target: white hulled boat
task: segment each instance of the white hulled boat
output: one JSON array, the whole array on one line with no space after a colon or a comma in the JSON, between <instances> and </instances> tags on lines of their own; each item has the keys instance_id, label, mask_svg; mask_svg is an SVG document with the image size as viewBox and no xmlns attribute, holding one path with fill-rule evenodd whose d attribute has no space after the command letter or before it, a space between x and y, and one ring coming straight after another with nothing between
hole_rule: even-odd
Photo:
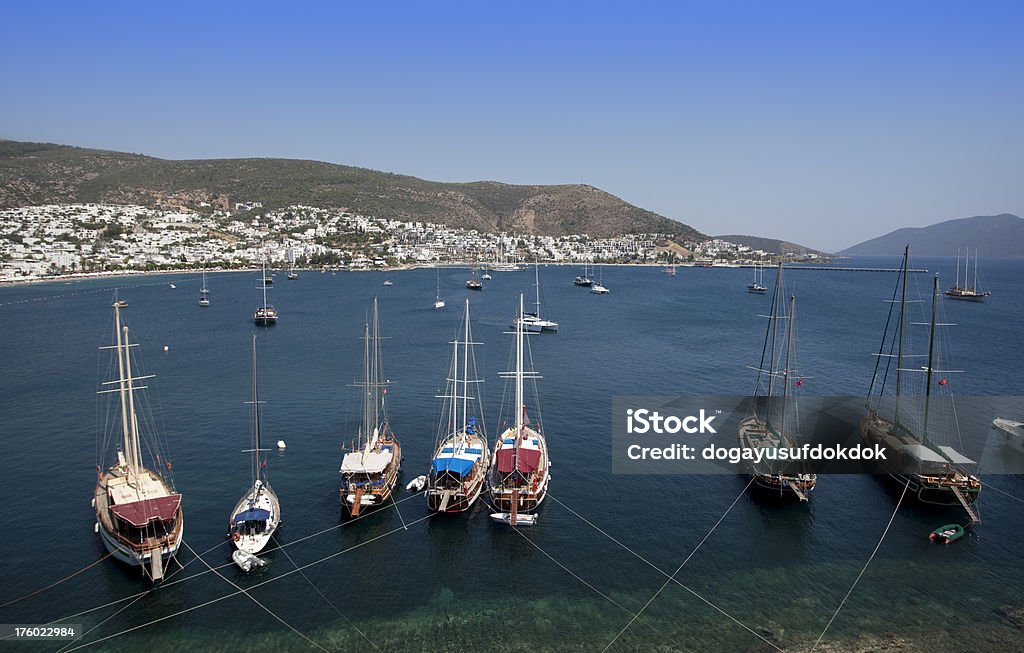
<instances>
[{"instance_id":1,"label":"white hulled boat","mask_svg":"<svg viewBox=\"0 0 1024 653\"><path fill-rule=\"evenodd\" d=\"M973 280L969 273L969 265L970 261L969 250L966 253L964 264L964 274L963 285L961 285L960 278L960 253L958 248L957 257L956 276L956 281L954 286L944 291L944 295L948 298L956 300L961 300L979 302L984 301L992 293L988 291L979 291L977 287L977 274L978 254L976 249L975 257L974 274Z\"/></svg>"},{"instance_id":2,"label":"white hulled boat","mask_svg":"<svg viewBox=\"0 0 1024 653\"><path fill-rule=\"evenodd\" d=\"M536 298L534 303L535 307L534 312L529 312L522 315L522 319L525 330L532 333L547 332L557 332L558 328L558 322L548 319L541 318L541 305L539 275L539 265L535 263L535 284ZM511 325L512 330L516 328L516 323L520 318L519 314L513 318Z\"/></svg>"},{"instance_id":3,"label":"white hulled boat","mask_svg":"<svg viewBox=\"0 0 1024 653\"><path fill-rule=\"evenodd\" d=\"M453 347L445 394L440 396L443 401L435 451L427 481L427 503L430 510L440 512L459 512L468 510L480 495L485 485L490 458L486 436L483 426L482 393L476 390L481 381L477 377L474 346L480 344L472 341L469 303L466 299L461 341L457 338L451 343ZM478 423L477 414L482 418Z\"/></svg>"},{"instance_id":4,"label":"white hulled boat","mask_svg":"<svg viewBox=\"0 0 1024 653\"><path fill-rule=\"evenodd\" d=\"M278 314L276 310L272 305L268 304L267 297L267 287L266 258L264 255L262 279L265 281L261 285L262 289L263 305L255 310L254 319L254 324L261 326L270 326L276 324L278 318Z\"/></svg>"},{"instance_id":5,"label":"white hulled boat","mask_svg":"<svg viewBox=\"0 0 1024 653\"><path fill-rule=\"evenodd\" d=\"M526 333L520 319L515 330L515 370L501 375L514 381L514 425L503 432L497 437L490 473L490 497L496 511L490 515L493 520L514 526L535 524L537 517L536 511L545 497L550 479L550 464L546 440L537 408L538 421L531 424L526 411L524 385L525 380L534 381L539 378L530 362L530 371L525 370ZM524 299L520 294L520 318L523 314Z\"/></svg>"},{"instance_id":6,"label":"white hulled boat","mask_svg":"<svg viewBox=\"0 0 1024 653\"><path fill-rule=\"evenodd\" d=\"M210 293L207 284L205 267L202 271L202 280L200 292L200 298L198 302L199 305L204 307L210 305L210 299L209 297Z\"/></svg>"},{"instance_id":7,"label":"white hulled boat","mask_svg":"<svg viewBox=\"0 0 1024 653\"><path fill-rule=\"evenodd\" d=\"M433 306L434 310L440 309L445 307L445 302L440 296L440 268L437 268L437 283L435 299Z\"/></svg>"},{"instance_id":8,"label":"white hulled boat","mask_svg":"<svg viewBox=\"0 0 1024 653\"><path fill-rule=\"evenodd\" d=\"M164 578L165 564L176 555L183 538L182 495L176 492L170 475L171 467L166 451L154 432L145 433L145 449L153 458L154 468L147 468L143 462L143 448L140 433L140 413L145 417L148 413L137 408L137 401L146 386L135 384L153 375L133 376L131 348L138 345L129 344L129 330L121 324L120 307L115 304L115 345L103 348L116 350L118 379L102 383L115 388L100 390L100 394L116 393L119 400L113 411L118 413L121 436L115 463L104 472L97 464L98 477L93 499L98 531L105 548L115 558L130 565L139 566L148 577L155 581ZM116 433L102 433L104 442L115 439ZM153 423L153 419L145 419L144 425ZM164 475L164 465L169 475Z\"/></svg>"},{"instance_id":9,"label":"white hulled boat","mask_svg":"<svg viewBox=\"0 0 1024 653\"><path fill-rule=\"evenodd\" d=\"M260 462L260 454L269 450L261 447L261 414L257 383L256 335L252 337L252 448L244 451L252 454L251 486L237 503L229 519L229 531L236 549L252 555L258 553L264 548L280 524L281 514L279 499L269 484L265 458ZM239 563L246 571L246 563Z\"/></svg>"}]
</instances>

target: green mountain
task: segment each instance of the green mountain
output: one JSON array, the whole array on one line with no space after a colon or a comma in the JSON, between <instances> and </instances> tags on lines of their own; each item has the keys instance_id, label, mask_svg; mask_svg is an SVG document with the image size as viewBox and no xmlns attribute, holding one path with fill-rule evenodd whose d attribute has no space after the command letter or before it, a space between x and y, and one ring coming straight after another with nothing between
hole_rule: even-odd
<instances>
[{"instance_id":1,"label":"green mountain","mask_svg":"<svg viewBox=\"0 0 1024 653\"><path fill-rule=\"evenodd\" d=\"M702 240L706 236L689 226L632 205L604 191L587 185L513 185L496 182L444 183L361 168L307 160L256 158L243 159L167 160L142 155L57 145L0 140L0 208L43 204L94 202L203 209L207 205L233 210L235 203L260 202L267 210L297 204L343 209L380 218L430 222L491 232L501 231L554 236L579 233L600 237L632 233L669 233L681 240Z\"/></svg>"},{"instance_id":2,"label":"green mountain","mask_svg":"<svg viewBox=\"0 0 1024 653\"><path fill-rule=\"evenodd\" d=\"M838 253L844 255L901 255L905 245L909 244L913 254L920 256L942 256L955 255L958 249L966 248L973 252L976 248L982 256L1017 257L1024 255L1024 219L1012 214L989 215L949 220L925 227L899 229L882 236L865 241Z\"/></svg>"}]
</instances>

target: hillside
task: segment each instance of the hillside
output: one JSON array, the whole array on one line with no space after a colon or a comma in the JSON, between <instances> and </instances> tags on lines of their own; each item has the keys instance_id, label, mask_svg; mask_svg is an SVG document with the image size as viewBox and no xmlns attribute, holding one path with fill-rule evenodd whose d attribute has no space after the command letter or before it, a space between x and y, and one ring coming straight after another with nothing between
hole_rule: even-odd
<instances>
[{"instance_id":1,"label":"hillside","mask_svg":"<svg viewBox=\"0 0 1024 653\"><path fill-rule=\"evenodd\" d=\"M793 254L804 256L808 254L827 255L827 253L801 245L782 240L745 235L722 235L715 238L750 247L754 249L777 254Z\"/></svg>"},{"instance_id":2,"label":"hillside","mask_svg":"<svg viewBox=\"0 0 1024 653\"><path fill-rule=\"evenodd\" d=\"M979 216L949 220L925 227L899 229L879 237L865 241L839 252L843 255L900 255L905 245L909 243L912 253L920 256L933 256L954 255L959 248L977 249L983 256L1016 257L1024 255L1024 219L1010 213L991 216Z\"/></svg>"},{"instance_id":3,"label":"hillside","mask_svg":"<svg viewBox=\"0 0 1024 653\"><path fill-rule=\"evenodd\" d=\"M244 159L166 160L135 154L44 144L0 140L0 208L58 203L87 202L197 208L203 203L230 209L237 202L260 202L269 209L298 204L344 209L381 218L431 222L492 232L502 231L555 236L578 233L604 237L628 233L670 233L681 239L704 239L704 235L689 226L632 205L604 191L587 185L512 185L496 182L444 183L361 168L306 160L256 158Z\"/></svg>"}]
</instances>

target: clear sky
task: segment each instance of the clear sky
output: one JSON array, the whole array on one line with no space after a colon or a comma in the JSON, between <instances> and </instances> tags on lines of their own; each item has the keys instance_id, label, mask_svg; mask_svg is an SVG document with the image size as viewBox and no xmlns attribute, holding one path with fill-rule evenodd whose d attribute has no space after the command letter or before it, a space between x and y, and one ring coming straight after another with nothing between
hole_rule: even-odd
<instances>
[{"instance_id":1,"label":"clear sky","mask_svg":"<svg viewBox=\"0 0 1024 653\"><path fill-rule=\"evenodd\" d=\"M1024 215L1024 2L783 1L575 2L511 0L299 3L279 2L19 2L5 2L0 46L0 137L132 151L168 158L272 156L326 160L446 181L495 180L513 183L587 183L711 234L753 233L835 250L902 226L921 226L949 218L1003 212Z\"/></svg>"}]
</instances>

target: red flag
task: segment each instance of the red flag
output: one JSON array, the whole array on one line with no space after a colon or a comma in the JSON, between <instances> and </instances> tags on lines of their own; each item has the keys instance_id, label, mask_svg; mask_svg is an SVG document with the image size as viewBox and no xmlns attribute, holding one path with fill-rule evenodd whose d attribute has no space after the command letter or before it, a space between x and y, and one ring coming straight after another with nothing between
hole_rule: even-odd
<instances>
[{"instance_id":1,"label":"red flag","mask_svg":"<svg viewBox=\"0 0 1024 653\"><path fill-rule=\"evenodd\" d=\"M943 378L938 381L939 386L940 385L946 385L947 383L947 379L945 378Z\"/></svg>"},{"instance_id":2,"label":"red flag","mask_svg":"<svg viewBox=\"0 0 1024 653\"><path fill-rule=\"evenodd\" d=\"M262 468L264 468L264 470L267 466L267 462L266 458L265 458L262 463Z\"/></svg>"},{"instance_id":3,"label":"red flag","mask_svg":"<svg viewBox=\"0 0 1024 653\"><path fill-rule=\"evenodd\" d=\"M166 465L167 470L170 471L172 468L172 466L170 462L167 462Z\"/></svg>"},{"instance_id":4,"label":"red flag","mask_svg":"<svg viewBox=\"0 0 1024 653\"><path fill-rule=\"evenodd\" d=\"M804 382L802 378L797 380L795 385L798 387L802 386Z\"/></svg>"}]
</instances>

